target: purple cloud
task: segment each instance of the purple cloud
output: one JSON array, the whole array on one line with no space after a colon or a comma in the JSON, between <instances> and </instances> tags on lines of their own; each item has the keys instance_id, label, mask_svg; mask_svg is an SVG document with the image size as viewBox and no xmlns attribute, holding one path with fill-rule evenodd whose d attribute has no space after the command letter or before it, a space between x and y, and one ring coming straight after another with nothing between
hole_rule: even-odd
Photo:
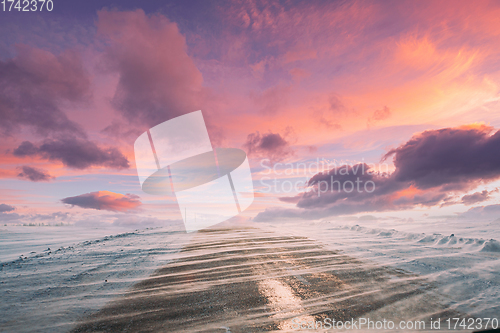
<instances>
[{"instance_id":1,"label":"purple cloud","mask_svg":"<svg viewBox=\"0 0 500 333\"><path fill-rule=\"evenodd\" d=\"M4 204L0 204L0 213L10 212L15 210L15 207L10 205Z\"/></svg>"},{"instance_id":2,"label":"purple cloud","mask_svg":"<svg viewBox=\"0 0 500 333\"><path fill-rule=\"evenodd\" d=\"M294 154L293 150L291 149L290 144L285 138L278 133L271 133L271 132L261 135L258 131L248 135L247 140L243 146L246 150L249 156L254 156L264 158L268 158L274 162L280 161Z\"/></svg>"},{"instance_id":3,"label":"purple cloud","mask_svg":"<svg viewBox=\"0 0 500 333\"><path fill-rule=\"evenodd\" d=\"M445 186L449 190L463 190L476 187L480 181L494 180L500 176L500 130L490 136L492 129L484 126L477 128L449 128L437 130L426 131L413 137L405 144L395 149L390 150L384 157L384 159L394 155L394 163L396 170L393 176L397 181L411 181L419 188L424 189Z\"/></svg>"},{"instance_id":4,"label":"purple cloud","mask_svg":"<svg viewBox=\"0 0 500 333\"><path fill-rule=\"evenodd\" d=\"M79 169L84 169L95 166L100 167L104 167L118 169L124 169L129 167L129 162L125 156L116 148L103 148L90 141L79 139L73 137L64 139L52 140L51 139L43 141L41 145L37 147L32 143L28 141L24 142L12 152L17 157L32 156L39 156L46 159L54 161L60 161L68 167Z\"/></svg>"},{"instance_id":5,"label":"purple cloud","mask_svg":"<svg viewBox=\"0 0 500 333\"><path fill-rule=\"evenodd\" d=\"M17 57L4 61L0 61L0 119L0 132L8 135L22 126L27 126L35 129L38 134L43 135L59 132L68 132L82 136L86 135L80 126L68 119L67 115L59 108L60 102L80 102L90 94L90 79L83 67L81 58L75 51L67 51L57 56L47 51L20 45L17 49Z\"/></svg>"},{"instance_id":6,"label":"purple cloud","mask_svg":"<svg viewBox=\"0 0 500 333\"><path fill-rule=\"evenodd\" d=\"M52 179L53 177L49 174L46 172L37 168L35 168L28 166L22 166L21 168L22 172L18 174L18 177L21 178L36 182L39 181L47 181Z\"/></svg>"},{"instance_id":7,"label":"purple cloud","mask_svg":"<svg viewBox=\"0 0 500 333\"><path fill-rule=\"evenodd\" d=\"M259 93L255 92L250 92L250 98L260 110L260 112L265 115L273 115L281 111L287 105L288 101L288 96L291 90L290 86L277 85Z\"/></svg>"},{"instance_id":8,"label":"purple cloud","mask_svg":"<svg viewBox=\"0 0 500 333\"><path fill-rule=\"evenodd\" d=\"M492 205L473 207L471 208L467 211L458 215L460 218L475 219L499 219L500 213L500 204L494 204L496 205Z\"/></svg>"},{"instance_id":9,"label":"purple cloud","mask_svg":"<svg viewBox=\"0 0 500 333\"><path fill-rule=\"evenodd\" d=\"M24 141L13 151L13 155L16 156L20 157L36 155L39 151L37 147L32 143L28 141Z\"/></svg>"},{"instance_id":10,"label":"purple cloud","mask_svg":"<svg viewBox=\"0 0 500 333\"><path fill-rule=\"evenodd\" d=\"M367 164L359 164L351 166L344 165L324 173L315 174L308 182L309 190L294 197L279 198L283 202L296 203L297 209L272 208L258 214L253 220L264 221L282 217L309 219L315 219L329 216L353 214L362 212L385 211L411 209L417 206L426 206L445 205L458 203L471 204L487 200L489 192L485 191L463 196L461 203L456 200L457 196L487 182L500 178L500 131L490 135L492 128L484 127L473 127L450 128L428 131L415 135L405 144L388 152L383 159L394 156L395 172L390 175L383 175L372 172ZM369 188L365 187L369 182Z\"/></svg>"},{"instance_id":11,"label":"purple cloud","mask_svg":"<svg viewBox=\"0 0 500 333\"><path fill-rule=\"evenodd\" d=\"M476 192L472 194L463 196L461 200L461 202L465 205L470 205L485 201L489 199L490 199L489 193L486 189L481 192Z\"/></svg>"},{"instance_id":12,"label":"purple cloud","mask_svg":"<svg viewBox=\"0 0 500 333\"><path fill-rule=\"evenodd\" d=\"M280 218L317 219L330 216L346 215L364 212L375 212L393 210L409 209L416 205L429 206L435 205L445 199L447 194L433 191L412 193L404 193L412 185L407 182L399 182L388 175L375 172L366 164L343 165L326 173L318 173L308 181L308 192L304 192L294 197L279 198L282 202L296 203L297 208L291 209L275 208L267 209L256 216L253 221L268 221Z\"/></svg>"}]
</instances>

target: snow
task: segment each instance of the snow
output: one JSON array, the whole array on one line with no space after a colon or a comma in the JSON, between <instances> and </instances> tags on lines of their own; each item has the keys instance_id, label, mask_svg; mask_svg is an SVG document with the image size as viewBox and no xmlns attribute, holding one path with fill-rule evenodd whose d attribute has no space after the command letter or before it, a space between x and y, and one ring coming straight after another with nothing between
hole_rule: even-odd
<instances>
[{"instance_id":1,"label":"snow","mask_svg":"<svg viewBox=\"0 0 500 333\"><path fill-rule=\"evenodd\" d=\"M31 332L36 327L37 332L67 332L80 320L97 311L110 301L120 296L135 283L144 279L156 269L163 266L177 257L179 250L197 233L187 234L167 228L149 229L138 231L98 228L79 228L74 226L38 227L5 226L0 230L0 296L2 300L0 311L3 315L0 319L0 327L9 332ZM320 243L327 250L340 251L368 265L376 264L395 268L415 274L435 284L441 303L458 312L480 317L498 317L500 310L500 231L499 221L435 220L413 222L387 219L389 220L324 221L318 222L303 221L276 223L252 223L251 226L279 234L305 236Z\"/></svg>"},{"instance_id":2,"label":"snow","mask_svg":"<svg viewBox=\"0 0 500 333\"><path fill-rule=\"evenodd\" d=\"M437 284L443 302L452 309L478 317L498 317L500 313L500 241L500 221L479 221L455 219L411 222L399 220L337 221L279 223L265 224L265 227L271 230L286 230L286 234L302 235L323 243L326 249L340 250L353 257L414 273Z\"/></svg>"},{"instance_id":3,"label":"snow","mask_svg":"<svg viewBox=\"0 0 500 333\"><path fill-rule=\"evenodd\" d=\"M123 232L115 228L86 229L69 226L62 227L4 227L1 232L1 267L0 296L2 300L0 307L0 327L9 332L31 332L35 330L39 332L67 332L74 326L75 322L98 310L106 303L149 275L159 266L165 265L173 258L189 235L162 228Z\"/></svg>"}]
</instances>

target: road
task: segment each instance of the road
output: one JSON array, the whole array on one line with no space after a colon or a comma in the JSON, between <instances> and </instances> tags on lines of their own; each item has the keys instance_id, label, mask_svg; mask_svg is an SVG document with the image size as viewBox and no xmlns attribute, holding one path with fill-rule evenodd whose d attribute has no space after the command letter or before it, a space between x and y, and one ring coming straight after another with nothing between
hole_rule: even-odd
<instances>
[{"instance_id":1,"label":"road","mask_svg":"<svg viewBox=\"0 0 500 333\"><path fill-rule=\"evenodd\" d=\"M178 259L159 269L147 279L137 284L122 297L109 303L97 313L83 319L72 332L247 332L292 331L301 323L306 327L308 323L332 318L338 321L351 321L364 317L374 321L388 319L398 323L402 320L425 320L428 330L430 318L439 318L457 317L459 314L442 305L433 285L418 276L403 271L361 261L339 252L325 250L319 242L303 237L286 236L253 228L236 229L216 229L199 231L179 254Z\"/></svg>"}]
</instances>

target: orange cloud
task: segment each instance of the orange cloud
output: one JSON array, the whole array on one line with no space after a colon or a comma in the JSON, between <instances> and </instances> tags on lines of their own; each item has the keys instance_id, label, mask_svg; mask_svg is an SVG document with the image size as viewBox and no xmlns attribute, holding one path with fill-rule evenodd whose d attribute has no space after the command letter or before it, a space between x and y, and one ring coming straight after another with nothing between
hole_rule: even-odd
<instances>
[{"instance_id":1,"label":"orange cloud","mask_svg":"<svg viewBox=\"0 0 500 333\"><path fill-rule=\"evenodd\" d=\"M424 192L413 185L411 185L411 186L407 188L397 192L390 198L393 200L395 200L404 197L409 199L413 199L415 196L420 194Z\"/></svg>"},{"instance_id":2,"label":"orange cloud","mask_svg":"<svg viewBox=\"0 0 500 333\"><path fill-rule=\"evenodd\" d=\"M61 200L63 203L84 208L91 209L115 211L125 212L126 211L136 210L142 204L138 195L128 194L125 195L108 191L97 191L72 197L68 197Z\"/></svg>"}]
</instances>

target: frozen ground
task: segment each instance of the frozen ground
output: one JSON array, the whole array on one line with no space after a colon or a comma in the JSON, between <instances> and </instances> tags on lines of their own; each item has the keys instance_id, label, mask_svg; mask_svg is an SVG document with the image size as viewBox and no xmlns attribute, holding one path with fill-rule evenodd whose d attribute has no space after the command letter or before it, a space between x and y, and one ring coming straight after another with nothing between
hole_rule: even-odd
<instances>
[{"instance_id":1,"label":"frozen ground","mask_svg":"<svg viewBox=\"0 0 500 333\"><path fill-rule=\"evenodd\" d=\"M189 235L166 229L154 229L124 232L115 228L105 229L88 229L66 226L62 227L3 227L1 233L0 251L2 260L0 275L0 314L0 332L68 332L76 321L96 311L111 299L120 295L135 283L147 277L157 268L169 262L180 249L184 241Z\"/></svg>"},{"instance_id":2,"label":"frozen ground","mask_svg":"<svg viewBox=\"0 0 500 333\"><path fill-rule=\"evenodd\" d=\"M0 246L1 269L0 274L0 314L0 331L11 332L68 332L78 322L97 312L110 301L119 298L135 284L145 279L158 269L179 258L179 252L196 234L186 234L163 228L126 232L114 229L82 229L67 226L63 227L1 227ZM332 222L254 223L250 225L276 235L307 237L325 251L337 251L357 260L356 265L371 268L374 264L415 274L433 284L440 304L456 312L481 317L500 317L500 243L500 231L499 222L458 221L402 222L385 221ZM214 236L209 233L197 234L197 242L210 242ZM258 279L277 280L273 273L260 270ZM265 244L267 251L272 249L274 243L270 242ZM301 281L305 275L289 273ZM183 287L195 288L196 284L191 281ZM210 252L212 247L208 246L201 251Z\"/></svg>"},{"instance_id":3,"label":"frozen ground","mask_svg":"<svg viewBox=\"0 0 500 333\"><path fill-rule=\"evenodd\" d=\"M478 317L500 317L500 241L500 221L474 221L457 219L438 221L434 220L425 222L386 221L328 222L299 222L283 224L266 224L265 227L271 230L279 230L287 234L302 235L323 243L326 249L341 250L350 256L378 263L382 265L401 269L411 272L436 283L438 290L446 301L449 308Z\"/></svg>"}]
</instances>

